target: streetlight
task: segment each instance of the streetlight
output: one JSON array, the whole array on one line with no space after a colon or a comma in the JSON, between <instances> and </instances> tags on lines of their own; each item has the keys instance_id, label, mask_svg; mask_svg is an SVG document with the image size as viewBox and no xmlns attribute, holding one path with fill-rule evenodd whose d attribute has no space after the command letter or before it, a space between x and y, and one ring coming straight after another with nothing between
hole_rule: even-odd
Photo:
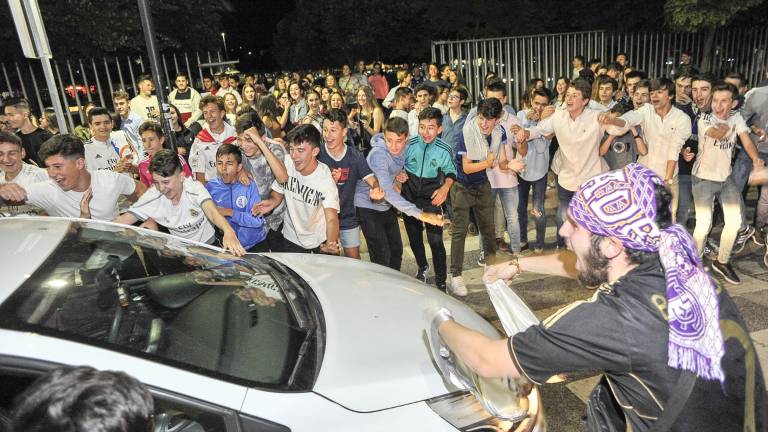
<instances>
[{"instance_id":1,"label":"streetlight","mask_svg":"<svg viewBox=\"0 0 768 432\"><path fill-rule=\"evenodd\" d=\"M221 32L221 37L223 42L225 54L225 59L227 54L226 36L225 32Z\"/></svg>"}]
</instances>

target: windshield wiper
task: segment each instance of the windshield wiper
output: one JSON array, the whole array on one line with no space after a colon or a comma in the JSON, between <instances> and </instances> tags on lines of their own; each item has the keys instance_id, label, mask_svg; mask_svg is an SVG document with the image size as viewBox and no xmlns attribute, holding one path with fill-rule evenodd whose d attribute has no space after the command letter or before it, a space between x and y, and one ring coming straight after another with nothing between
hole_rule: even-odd
<instances>
[{"instance_id":1,"label":"windshield wiper","mask_svg":"<svg viewBox=\"0 0 768 432\"><path fill-rule=\"evenodd\" d=\"M297 375L303 364L305 358L309 349L309 347L315 333L315 326L308 329L300 346L295 365L288 379L287 385L290 389L292 387L295 381Z\"/></svg>"},{"instance_id":2,"label":"windshield wiper","mask_svg":"<svg viewBox=\"0 0 768 432\"><path fill-rule=\"evenodd\" d=\"M305 306L297 304L296 300L293 295L299 295L305 298L304 288L294 280L294 276L290 273L285 265L274 259L270 259L269 263L272 268L278 271L282 277L272 277L283 291L286 299L296 319L299 326L302 330L314 329L315 324Z\"/></svg>"},{"instance_id":3,"label":"windshield wiper","mask_svg":"<svg viewBox=\"0 0 768 432\"><path fill-rule=\"evenodd\" d=\"M297 321L301 329L306 330L303 340L299 348L296 361L287 383L289 388L293 386L306 358L313 340L317 331L317 324L312 318L312 313L306 303L300 307L291 296L296 292L300 293L303 298L308 300L303 286L295 280L295 277L282 262L272 259L268 259L269 264L284 277L275 278L278 285L284 290L286 298L297 319ZM290 285L290 293L286 288Z\"/></svg>"}]
</instances>

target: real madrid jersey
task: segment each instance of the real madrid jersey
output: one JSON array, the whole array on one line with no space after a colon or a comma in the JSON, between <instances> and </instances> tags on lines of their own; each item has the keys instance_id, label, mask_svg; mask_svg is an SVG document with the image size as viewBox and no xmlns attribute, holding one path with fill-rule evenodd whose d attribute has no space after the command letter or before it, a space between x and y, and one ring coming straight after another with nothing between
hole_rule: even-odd
<instances>
[{"instance_id":1,"label":"real madrid jersey","mask_svg":"<svg viewBox=\"0 0 768 432\"><path fill-rule=\"evenodd\" d=\"M92 138L85 142L85 151L86 167L90 173L99 170L113 170L121 158L134 153L134 164L138 164L137 156L132 146L129 142L124 132L120 131L113 131L106 142Z\"/></svg>"},{"instance_id":2,"label":"real madrid jersey","mask_svg":"<svg viewBox=\"0 0 768 432\"><path fill-rule=\"evenodd\" d=\"M128 212L143 221L152 218L159 224L165 226L172 235L202 243L212 243L215 233L214 227L208 220L203 212L202 205L205 201L211 200L210 194L201 183L191 178L185 178L183 185L183 191L179 202L176 206L154 186L147 190L136 203L129 208Z\"/></svg>"},{"instance_id":3,"label":"real madrid jersey","mask_svg":"<svg viewBox=\"0 0 768 432\"><path fill-rule=\"evenodd\" d=\"M14 178L9 181L6 180L6 174L0 169L0 184L10 183L14 183L26 189L29 186L36 183L47 181L49 178L46 170L30 164L22 163L22 167L18 174ZM6 201L6 205L0 208L0 214L7 216L28 215L38 214L42 212L41 208L26 203L18 205Z\"/></svg>"}]
</instances>

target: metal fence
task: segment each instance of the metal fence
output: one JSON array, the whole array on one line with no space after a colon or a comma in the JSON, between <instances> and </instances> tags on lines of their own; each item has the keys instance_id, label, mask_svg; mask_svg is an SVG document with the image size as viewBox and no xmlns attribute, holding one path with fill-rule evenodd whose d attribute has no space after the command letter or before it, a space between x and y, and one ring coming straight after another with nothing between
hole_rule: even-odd
<instances>
[{"instance_id":1,"label":"metal fence","mask_svg":"<svg viewBox=\"0 0 768 432\"><path fill-rule=\"evenodd\" d=\"M58 89L63 100L64 107L70 131L84 120L81 117L82 107L89 102L109 108L113 108L111 93L122 88L132 97L136 95L138 91L136 84L139 76L149 72L149 63L147 57L137 56L116 57L112 56L103 58L52 60L52 64ZM0 91L4 97L24 97L35 107L37 112L50 105L49 89L46 88L39 60L22 60L11 63L0 63L0 67L3 75L0 79ZM168 52L161 55L162 71L167 85L172 86L177 72L186 73L192 81L197 80L202 81L204 73L215 73L214 67L199 67L208 63L222 62L221 52L191 53ZM172 88L165 88L166 95Z\"/></svg>"},{"instance_id":2,"label":"metal fence","mask_svg":"<svg viewBox=\"0 0 768 432\"><path fill-rule=\"evenodd\" d=\"M493 71L506 82L511 101L518 107L526 84L531 78L540 78L545 80L547 87L552 88L559 76L571 77L572 71L571 61L574 56L581 55L587 60L597 58L609 63L617 53L624 52L628 54L630 66L647 72L651 77L672 76L679 60L681 51L691 51L695 62L704 57L704 33L641 32L635 33L624 33L601 31L584 32L452 41L432 41L432 61L448 64L460 70L473 97L478 98L486 73ZM768 27L747 29L721 29L716 32L712 49L708 70L718 75L731 71L739 71L745 75L751 87L767 77L768 69Z\"/></svg>"}]
</instances>

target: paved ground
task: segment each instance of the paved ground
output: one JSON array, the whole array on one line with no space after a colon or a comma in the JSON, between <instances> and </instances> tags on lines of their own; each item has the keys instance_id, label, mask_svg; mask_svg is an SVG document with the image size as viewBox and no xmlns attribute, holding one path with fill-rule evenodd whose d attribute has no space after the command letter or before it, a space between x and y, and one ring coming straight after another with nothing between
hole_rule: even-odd
<instances>
[{"instance_id":1,"label":"paved ground","mask_svg":"<svg viewBox=\"0 0 768 432\"><path fill-rule=\"evenodd\" d=\"M750 241L743 251L731 261L743 280L737 287L721 280L742 313L754 342L764 371L768 369L768 270L763 263L764 250ZM580 286L577 282L562 278L526 273L512 285L517 293L524 299L539 318L543 319L569 303L590 297L593 292ZM596 382L596 378L586 378L575 381L546 385L541 389L548 420L548 430L552 432L566 431L571 432L585 430L581 419L586 399ZM464 301L503 332L481 281L482 269L478 264L479 244L477 235L467 238L465 248L464 277L469 289L469 294ZM410 250L406 244L402 271L407 274L415 275L416 265ZM555 235L554 220L550 220L547 240L552 245ZM549 190L547 198L548 205L556 201ZM446 245L450 260L450 239L446 233ZM408 240L401 228L403 240ZM363 259L368 259L363 247ZM554 213L553 209L548 209L549 216ZM754 204L749 199L747 205Z\"/></svg>"}]
</instances>

